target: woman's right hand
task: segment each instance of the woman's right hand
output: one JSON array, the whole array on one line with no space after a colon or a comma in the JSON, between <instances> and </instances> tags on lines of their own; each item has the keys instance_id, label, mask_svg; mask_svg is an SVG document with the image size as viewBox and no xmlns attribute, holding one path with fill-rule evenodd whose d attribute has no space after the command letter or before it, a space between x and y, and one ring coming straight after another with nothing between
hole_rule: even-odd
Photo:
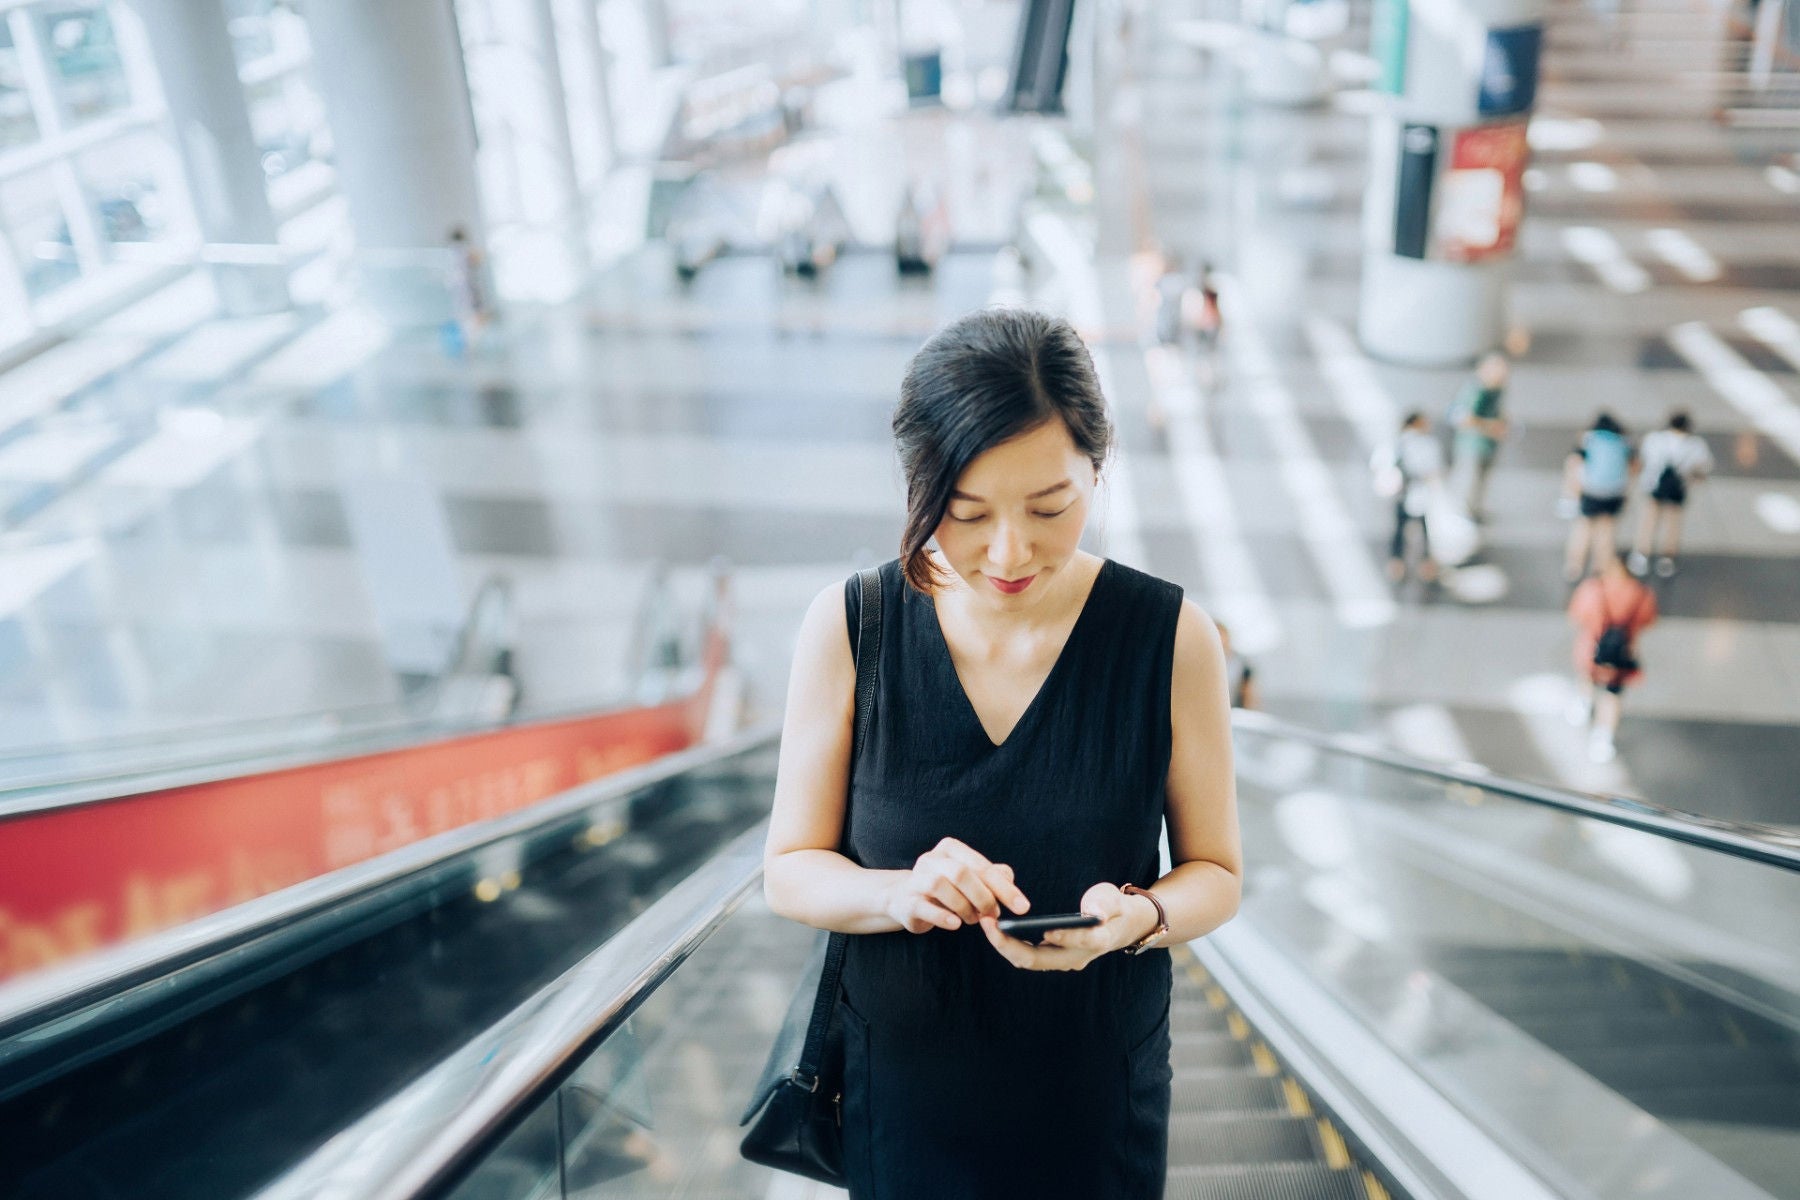
<instances>
[{"instance_id":1,"label":"woman's right hand","mask_svg":"<svg viewBox=\"0 0 1800 1200\"><path fill-rule=\"evenodd\" d=\"M982 916L999 916L1002 904L1015 915L1023 915L1030 907L1027 899L1014 882L1010 866L994 863L959 840L946 836L936 847L919 857L911 871L900 877L890 890L884 911L908 932L918 934L934 929L956 930L965 925L976 925Z\"/></svg>"}]
</instances>

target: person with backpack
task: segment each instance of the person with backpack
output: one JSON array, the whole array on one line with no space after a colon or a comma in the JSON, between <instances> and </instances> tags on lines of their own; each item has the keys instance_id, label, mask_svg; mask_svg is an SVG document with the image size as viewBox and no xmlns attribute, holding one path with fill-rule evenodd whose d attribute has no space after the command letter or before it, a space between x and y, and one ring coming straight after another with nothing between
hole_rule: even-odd
<instances>
[{"instance_id":1,"label":"person with backpack","mask_svg":"<svg viewBox=\"0 0 1800 1200\"><path fill-rule=\"evenodd\" d=\"M1408 570L1408 528L1417 524L1419 551L1418 578L1428 584L1438 577L1438 564L1432 553L1427 515L1444 473L1444 454L1441 444L1431 432L1429 419L1419 410L1406 413L1396 443L1387 450L1378 449L1372 461L1377 494L1394 498L1396 503L1394 532L1390 541L1388 572L1391 582L1403 582Z\"/></svg>"},{"instance_id":2,"label":"person with backpack","mask_svg":"<svg viewBox=\"0 0 1800 1200\"><path fill-rule=\"evenodd\" d=\"M1589 759L1598 763L1610 761L1616 754L1614 742L1621 715L1623 689L1642 675L1636 647L1637 639L1659 617L1655 593L1628 571L1625 563L1616 554L1605 563L1600 573L1582 582L1571 598L1567 614L1575 632L1573 655L1581 699L1570 717L1590 726Z\"/></svg>"},{"instance_id":3,"label":"person with backpack","mask_svg":"<svg viewBox=\"0 0 1800 1200\"><path fill-rule=\"evenodd\" d=\"M1487 487L1498 448L1506 436L1508 424L1502 413L1502 400L1509 373L1507 358L1497 351L1482 356L1474 375L1466 382L1451 404L1449 420L1453 432L1451 476L1471 520L1483 521Z\"/></svg>"},{"instance_id":4,"label":"person with backpack","mask_svg":"<svg viewBox=\"0 0 1800 1200\"><path fill-rule=\"evenodd\" d=\"M1621 425L1609 412L1601 411L1569 455L1565 465L1564 499L1575 517L1565 549L1565 578L1572 584L1582 579L1591 565L1599 571L1617 557L1616 522L1625 504L1638 461Z\"/></svg>"},{"instance_id":5,"label":"person with backpack","mask_svg":"<svg viewBox=\"0 0 1800 1200\"><path fill-rule=\"evenodd\" d=\"M1629 565L1633 574L1643 576L1650 570L1652 554L1659 577L1673 576L1682 527L1683 506L1693 485L1705 479L1716 465L1707 443L1692 431L1692 420L1686 411L1677 411L1671 414L1666 428L1646 435L1639 455L1643 465L1638 488L1645 500Z\"/></svg>"}]
</instances>

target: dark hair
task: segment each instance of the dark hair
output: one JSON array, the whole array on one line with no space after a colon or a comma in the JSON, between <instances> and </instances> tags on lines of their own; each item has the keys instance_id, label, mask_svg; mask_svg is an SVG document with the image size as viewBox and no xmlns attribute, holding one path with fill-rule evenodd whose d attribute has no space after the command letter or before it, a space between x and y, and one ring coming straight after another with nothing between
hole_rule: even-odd
<instances>
[{"instance_id":1,"label":"dark hair","mask_svg":"<svg viewBox=\"0 0 1800 1200\"><path fill-rule=\"evenodd\" d=\"M1690 431L1692 427L1692 421L1688 412L1684 410L1678 410L1670 414L1668 422L1669 428L1685 433Z\"/></svg>"},{"instance_id":2,"label":"dark hair","mask_svg":"<svg viewBox=\"0 0 1800 1200\"><path fill-rule=\"evenodd\" d=\"M1423 411L1415 409L1405 413L1400 426L1402 431L1412 428L1416 424L1422 423L1425 419Z\"/></svg>"},{"instance_id":3,"label":"dark hair","mask_svg":"<svg viewBox=\"0 0 1800 1200\"><path fill-rule=\"evenodd\" d=\"M904 575L913 588L930 593L941 580L926 546L943 519L957 480L976 457L996 446L1060 418L1076 446L1099 471L1112 446L1113 430L1090 354L1072 326L1060 318L1018 308L990 308L968 314L938 332L914 355L906 370L892 424L898 457L906 480L908 513L899 553Z\"/></svg>"},{"instance_id":4,"label":"dark hair","mask_svg":"<svg viewBox=\"0 0 1800 1200\"><path fill-rule=\"evenodd\" d=\"M1592 429L1598 431L1603 431L1618 434L1623 434L1623 428L1617 420L1607 411L1601 411L1596 416L1593 422Z\"/></svg>"}]
</instances>

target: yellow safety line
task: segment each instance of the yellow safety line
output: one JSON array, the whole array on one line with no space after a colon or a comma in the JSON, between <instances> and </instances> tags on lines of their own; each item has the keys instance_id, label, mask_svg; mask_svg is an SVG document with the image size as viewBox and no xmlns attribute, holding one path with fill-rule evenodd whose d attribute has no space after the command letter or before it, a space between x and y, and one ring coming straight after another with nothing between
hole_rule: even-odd
<instances>
[{"instance_id":1,"label":"yellow safety line","mask_svg":"<svg viewBox=\"0 0 1800 1200\"><path fill-rule=\"evenodd\" d=\"M1630 978L1620 962L1615 959L1611 964L1612 974L1620 987L1627 989L1630 985Z\"/></svg>"},{"instance_id":2,"label":"yellow safety line","mask_svg":"<svg viewBox=\"0 0 1800 1200\"><path fill-rule=\"evenodd\" d=\"M1313 1116L1313 1111L1309 1096L1292 1077L1284 1077L1282 1081L1282 1089L1291 1116L1298 1117Z\"/></svg>"},{"instance_id":3,"label":"yellow safety line","mask_svg":"<svg viewBox=\"0 0 1800 1200\"><path fill-rule=\"evenodd\" d=\"M1247 1040L1250 1031L1247 1023L1240 1013L1234 1010L1227 1014L1227 1027L1234 1040L1241 1041Z\"/></svg>"},{"instance_id":4,"label":"yellow safety line","mask_svg":"<svg viewBox=\"0 0 1800 1200\"><path fill-rule=\"evenodd\" d=\"M1216 1011L1222 1011L1228 1007L1229 1001L1224 991L1215 985L1209 985L1206 990L1206 997L1210 1006Z\"/></svg>"},{"instance_id":5,"label":"yellow safety line","mask_svg":"<svg viewBox=\"0 0 1800 1200\"><path fill-rule=\"evenodd\" d=\"M1324 1118L1319 1118L1317 1124L1327 1163L1331 1169L1338 1170L1350 1168L1353 1164L1346 1145L1342 1137L1331 1122Z\"/></svg>"},{"instance_id":6,"label":"yellow safety line","mask_svg":"<svg viewBox=\"0 0 1800 1200\"><path fill-rule=\"evenodd\" d=\"M1684 1006L1679 995L1672 988L1665 984L1661 989L1666 1005L1672 1015L1679 1016L1684 1013Z\"/></svg>"},{"instance_id":7,"label":"yellow safety line","mask_svg":"<svg viewBox=\"0 0 1800 1200\"><path fill-rule=\"evenodd\" d=\"M1273 1077L1279 1073L1279 1066L1272 1053L1264 1043L1258 1041L1252 1045L1252 1055L1253 1061L1259 1074L1265 1077Z\"/></svg>"},{"instance_id":8,"label":"yellow safety line","mask_svg":"<svg viewBox=\"0 0 1800 1200\"><path fill-rule=\"evenodd\" d=\"M1390 1200L1389 1195L1383 1186L1370 1171L1364 1170L1362 1175L1365 1191L1370 1200Z\"/></svg>"}]
</instances>

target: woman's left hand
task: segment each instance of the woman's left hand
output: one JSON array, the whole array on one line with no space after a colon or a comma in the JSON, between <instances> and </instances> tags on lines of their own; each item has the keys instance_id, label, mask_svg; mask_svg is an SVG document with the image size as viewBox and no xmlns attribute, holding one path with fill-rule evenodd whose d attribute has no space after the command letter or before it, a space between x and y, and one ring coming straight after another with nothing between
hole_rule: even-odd
<instances>
[{"instance_id":1,"label":"woman's left hand","mask_svg":"<svg viewBox=\"0 0 1800 1200\"><path fill-rule=\"evenodd\" d=\"M1041 971L1079 971L1099 957L1136 943L1156 928L1156 912L1150 901L1142 897L1124 895L1113 883L1098 883L1085 892L1078 911L1101 918L1101 924L1085 928L1046 931L1042 943L1034 944L999 932L996 917L984 917L979 921L984 933L996 950L1017 968Z\"/></svg>"}]
</instances>

